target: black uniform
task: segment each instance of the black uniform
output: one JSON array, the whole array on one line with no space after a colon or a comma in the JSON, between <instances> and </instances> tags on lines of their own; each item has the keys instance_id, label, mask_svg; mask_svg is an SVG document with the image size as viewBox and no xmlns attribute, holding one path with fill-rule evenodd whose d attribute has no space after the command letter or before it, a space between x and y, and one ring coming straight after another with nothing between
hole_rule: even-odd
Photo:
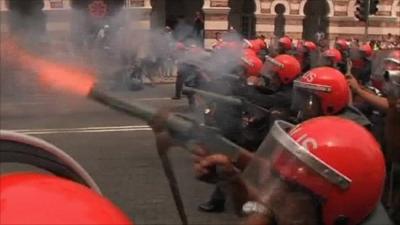
<instances>
[{"instance_id":1,"label":"black uniform","mask_svg":"<svg viewBox=\"0 0 400 225\"><path fill-rule=\"evenodd\" d=\"M371 61L367 58L364 57L363 59L364 63L364 67L360 70L359 74L358 79L362 85L366 85L370 80L371 75L372 71L372 65Z\"/></svg>"},{"instance_id":2,"label":"black uniform","mask_svg":"<svg viewBox=\"0 0 400 225\"><path fill-rule=\"evenodd\" d=\"M271 94L263 94L258 91L259 90L253 89L248 89L247 93L243 93L245 98L252 103L256 105L264 108L269 109L273 107L280 108L285 108L289 109L291 105L292 93L292 85L284 85L277 91Z\"/></svg>"}]
</instances>

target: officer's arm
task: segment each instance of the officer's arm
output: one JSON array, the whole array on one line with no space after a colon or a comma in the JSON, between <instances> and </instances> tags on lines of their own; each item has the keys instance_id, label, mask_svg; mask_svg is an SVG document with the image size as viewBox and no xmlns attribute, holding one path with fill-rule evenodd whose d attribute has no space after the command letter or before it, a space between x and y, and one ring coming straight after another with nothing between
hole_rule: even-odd
<instances>
[{"instance_id":1,"label":"officer's arm","mask_svg":"<svg viewBox=\"0 0 400 225\"><path fill-rule=\"evenodd\" d=\"M367 102L372 105L380 109L385 110L385 111L389 109L389 103L387 99L388 98L380 97L364 89L361 88L357 90L356 93L358 95Z\"/></svg>"},{"instance_id":2,"label":"officer's arm","mask_svg":"<svg viewBox=\"0 0 400 225\"><path fill-rule=\"evenodd\" d=\"M357 81L353 76L349 75L348 74L347 78L349 85L354 92L358 95L364 100L370 104L380 109L385 110L385 111L389 109L389 103L387 99L388 98L380 97L368 91L360 86Z\"/></svg>"}]
</instances>

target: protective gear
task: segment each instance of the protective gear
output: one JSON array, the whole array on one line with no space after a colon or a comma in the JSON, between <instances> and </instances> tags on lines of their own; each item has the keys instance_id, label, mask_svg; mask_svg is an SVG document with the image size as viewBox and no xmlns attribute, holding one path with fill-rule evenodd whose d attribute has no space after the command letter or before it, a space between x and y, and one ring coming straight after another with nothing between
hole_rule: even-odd
<instances>
[{"instance_id":1,"label":"protective gear","mask_svg":"<svg viewBox=\"0 0 400 225\"><path fill-rule=\"evenodd\" d=\"M373 51L370 45L368 44L363 44L365 45L360 46L359 50L362 52L362 55L363 53L365 57L369 57L371 56Z\"/></svg>"},{"instance_id":2,"label":"protective gear","mask_svg":"<svg viewBox=\"0 0 400 225\"><path fill-rule=\"evenodd\" d=\"M243 42L244 42L243 45L244 48L253 48L253 44L250 40L246 39L244 39Z\"/></svg>"},{"instance_id":3,"label":"protective gear","mask_svg":"<svg viewBox=\"0 0 400 225\"><path fill-rule=\"evenodd\" d=\"M384 80L383 88L385 91L387 95L400 97L400 50L393 50L385 60L385 67L386 71L385 71L383 76Z\"/></svg>"},{"instance_id":4,"label":"protective gear","mask_svg":"<svg viewBox=\"0 0 400 225\"><path fill-rule=\"evenodd\" d=\"M386 82L390 82L399 87L400 87L400 70L386 70L384 74L384 78Z\"/></svg>"},{"instance_id":5,"label":"protective gear","mask_svg":"<svg viewBox=\"0 0 400 225\"><path fill-rule=\"evenodd\" d=\"M347 50L349 49L349 45L347 41L343 39L338 39L335 43L335 48L339 50Z\"/></svg>"},{"instance_id":6,"label":"protective gear","mask_svg":"<svg viewBox=\"0 0 400 225\"><path fill-rule=\"evenodd\" d=\"M292 109L301 113L307 114L312 117L323 115L332 115L337 113L344 109L349 104L350 94L348 85L344 75L337 70L329 67L319 67L311 70L294 82L294 98L292 104Z\"/></svg>"},{"instance_id":7,"label":"protective gear","mask_svg":"<svg viewBox=\"0 0 400 225\"><path fill-rule=\"evenodd\" d=\"M1 192L0 197L1 206L0 215L0 224L42 224L46 225L61 224L132 224L124 214L110 202L101 196L101 192L98 186L92 178L83 167L63 151L55 146L40 139L26 135L2 130L0 133L0 168L3 163L13 163L28 164L54 174L55 175L48 175L36 173L11 173L7 175L0 174L0 188Z\"/></svg>"},{"instance_id":8,"label":"protective gear","mask_svg":"<svg viewBox=\"0 0 400 225\"><path fill-rule=\"evenodd\" d=\"M1 193L0 198L0 202L4 203L1 208L0 217L0 224L41 224L45 225L68 224L112 224L116 225L127 224L133 224L123 212L106 199L83 185L55 176L36 173L15 173L0 176L0 187Z\"/></svg>"},{"instance_id":9,"label":"protective gear","mask_svg":"<svg viewBox=\"0 0 400 225\"><path fill-rule=\"evenodd\" d=\"M263 40L259 39L256 39L248 41L249 45L249 48L255 51L256 55L257 54L262 50L260 49L266 48L266 44Z\"/></svg>"},{"instance_id":10,"label":"protective gear","mask_svg":"<svg viewBox=\"0 0 400 225\"><path fill-rule=\"evenodd\" d=\"M288 84L292 82L299 75L301 71L301 66L298 60L294 57L289 55L283 54L277 56L273 59L268 56L266 57L266 61L273 65L272 71L273 70L278 75L280 79L283 84ZM266 64L268 68L268 66L270 65Z\"/></svg>"},{"instance_id":11,"label":"protective gear","mask_svg":"<svg viewBox=\"0 0 400 225\"><path fill-rule=\"evenodd\" d=\"M252 49L257 55L261 49L261 45L260 44L258 41L258 39L253 39L255 40L245 40L246 46L247 48Z\"/></svg>"},{"instance_id":12,"label":"protective gear","mask_svg":"<svg viewBox=\"0 0 400 225\"><path fill-rule=\"evenodd\" d=\"M268 208L278 222L284 217L286 224L304 224L308 218L298 212L300 208L308 207L315 208L306 211L315 211L319 213L322 221L318 224L332 225L339 224L356 225L361 223L372 213L379 203L384 184L385 174L385 165L384 158L378 143L367 130L352 121L336 117L327 116L312 119L295 126L283 121L276 121L274 125L244 172L243 177L250 190L254 190L258 201ZM290 198L281 182L292 184L292 189L298 188L295 196L302 196L306 199L313 196L314 200L311 204L301 205L297 202L290 206L292 210L286 215L281 215L279 200Z\"/></svg>"},{"instance_id":13,"label":"protective gear","mask_svg":"<svg viewBox=\"0 0 400 225\"><path fill-rule=\"evenodd\" d=\"M400 50L395 50L391 52L384 60L386 63L391 63L389 62L396 64L400 66Z\"/></svg>"},{"instance_id":14,"label":"protective gear","mask_svg":"<svg viewBox=\"0 0 400 225\"><path fill-rule=\"evenodd\" d=\"M244 59L246 66L246 75L249 76L260 76L260 73L263 66L263 62L254 54L253 56L251 53L247 55L246 54Z\"/></svg>"},{"instance_id":15,"label":"protective gear","mask_svg":"<svg viewBox=\"0 0 400 225\"><path fill-rule=\"evenodd\" d=\"M245 57L250 56L257 56L257 54L254 50L250 48L246 48L245 50L244 48L244 53L243 53Z\"/></svg>"},{"instance_id":16,"label":"protective gear","mask_svg":"<svg viewBox=\"0 0 400 225\"><path fill-rule=\"evenodd\" d=\"M371 80L372 86L388 94L389 89L391 89L396 86L396 82L398 86L394 89L398 89L400 82L398 75L400 72L400 50L395 50L391 52L390 52L386 58L384 58L384 71L381 73L375 73L371 76Z\"/></svg>"},{"instance_id":17,"label":"protective gear","mask_svg":"<svg viewBox=\"0 0 400 225\"><path fill-rule=\"evenodd\" d=\"M310 52L316 51L317 49L317 47L315 43L311 41L305 41L303 44L304 47Z\"/></svg>"},{"instance_id":18,"label":"protective gear","mask_svg":"<svg viewBox=\"0 0 400 225\"><path fill-rule=\"evenodd\" d=\"M329 49L325 51L324 51L322 55L325 57L330 58L334 63L338 63L338 62L342 61L342 55L339 50L338 50L334 48L331 48Z\"/></svg>"},{"instance_id":19,"label":"protective gear","mask_svg":"<svg viewBox=\"0 0 400 225\"><path fill-rule=\"evenodd\" d=\"M267 47L266 42L262 39L259 38L255 40L256 44L257 42L258 44L260 48L260 49L265 48Z\"/></svg>"},{"instance_id":20,"label":"protective gear","mask_svg":"<svg viewBox=\"0 0 400 225\"><path fill-rule=\"evenodd\" d=\"M384 78L384 80L382 90L385 94L385 95L390 96L396 98L400 98L400 70L386 70L383 76Z\"/></svg>"},{"instance_id":21,"label":"protective gear","mask_svg":"<svg viewBox=\"0 0 400 225\"><path fill-rule=\"evenodd\" d=\"M283 47L286 50L290 50L292 47L292 40L288 37L285 36L285 37L280 38L279 41L279 45Z\"/></svg>"}]
</instances>

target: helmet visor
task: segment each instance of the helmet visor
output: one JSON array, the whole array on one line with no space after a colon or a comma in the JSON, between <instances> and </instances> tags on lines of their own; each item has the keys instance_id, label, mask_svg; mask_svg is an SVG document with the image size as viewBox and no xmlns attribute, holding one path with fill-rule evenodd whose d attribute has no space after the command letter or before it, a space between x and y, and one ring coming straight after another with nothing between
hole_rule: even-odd
<instances>
[{"instance_id":1,"label":"helmet visor","mask_svg":"<svg viewBox=\"0 0 400 225\"><path fill-rule=\"evenodd\" d=\"M293 92L291 110L296 113L298 121L302 121L319 116L323 114L320 98L317 94L315 90L311 90L306 88L300 87L295 85Z\"/></svg>"},{"instance_id":2,"label":"helmet visor","mask_svg":"<svg viewBox=\"0 0 400 225\"><path fill-rule=\"evenodd\" d=\"M295 141L291 136L299 130L293 125L284 121L278 120L273 125L269 133L253 156L250 162L243 173L243 179L249 189L256 193L256 197L258 201L265 202L270 195L280 183L282 179L295 182L296 177L300 176L305 170L314 172L316 176L320 176L327 181L338 186L342 189L346 189L350 184L350 180L342 174L322 161L310 152L318 147L314 139L306 137L303 135Z\"/></svg>"}]
</instances>

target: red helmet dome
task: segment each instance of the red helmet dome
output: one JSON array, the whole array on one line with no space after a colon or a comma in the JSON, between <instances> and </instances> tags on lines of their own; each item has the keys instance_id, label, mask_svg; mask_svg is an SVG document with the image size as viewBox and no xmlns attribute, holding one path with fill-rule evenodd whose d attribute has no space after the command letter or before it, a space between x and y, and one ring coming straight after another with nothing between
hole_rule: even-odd
<instances>
[{"instance_id":1,"label":"red helmet dome","mask_svg":"<svg viewBox=\"0 0 400 225\"><path fill-rule=\"evenodd\" d=\"M307 50L311 52L317 50L317 47L315 43L311 41L305 41L303 44L303 45Z\"/></svg>"},{"instance_id":2,"label":"red helmet dome","mask_svg":"<svg viewBox=\"0 0 400 225\"><path fill-rule=\"evenodd\" d=\"M286 139L285 151L277 151L273 157L273 167L284 179L295 183L309 190L321 199L321 213L324 225L334 225L343 222L348 225L356 225L361 223L376 207L380 200L384 185L385 173L385 164L383 155L379 145L369 131L352 121L337 117L326 116L308 120L292 128Z\"/></svg>"},{"instance_id":3,"label":"red helmet dome","mask_svg":"<svg viewBox=\"0 0 400 225\"><path fill-rule=\"evenodd\" d=\"M335 63L342 61L342 55L339 50L338 50L335 48L331 48L329 49L325 51L324 51L322 55L325 57L331 58Z\"/></svg>"},{"instance_id":4,"label":"red helmet dome","mask_svg":"<svg viewBox=\"0 0 400 225\"><path fill-rule=\"evenodd\" d=\"M267 46L266 42L265 41L265 40L259 38L257 39L256 40L256 41L260 47L262 50L262 48L266 48Z\"/></svg>"},{"instance_id":5,"label":"red helmet dome","mask_svg":"<svg viewBox=\"0 0 400 225\"><path fill-rule=\"evenodd\" d=\"M261 49L266 48L266 44L264 40L257 38L259 39L250 40L251 46L252 44L252 49L258 53Z\"/></svg>"},{"instance_id":6,"label":"red helmet dome","mask_svg":"<svg viewBox=\"0 0 400 225\"><path fill-rule=\"evenodd\" d=\"M346 80L344 75L336 69L329 67L318 67L320 68L315 68L309 71L302 76L296 81L294 83L294 87L297 88L309 91L318 97L320 106L322 111L325 115L330 115L335 114L339 112L343 109L349 104L350 94L349 87Z\"/></svg>"},{"instance_id":7,"label":"red helmet dome","mask_svg":"<svg viewBox=\"0 0 400 225\"><path fill-rule=\"evenodd\" d=\"M246 75L249 76L260 76L261 70L263 66L263 62L259 59L255 53L250 53L255 51L249 50L252 51L247 54L245 54L244 58L246 62Z\"/></svg>"},{"instance_id":8,"label":"red helmet dome","mask_svg":"<svg viewBox=\"0 0 400 225\"><path fill-rule=\"evenodd\" d=\"M83 185L55 176L36 173L16 173L0 176L0 188L1 192L0 199L2 203L0 214L0 224L25 224L60 225L69 224L73 225L90 224L108 224L112 225L133 224L123 212L106 199Z\"/></svg>"},{"instance_id":9,"label":"red helmet dome","mask_svg":"<svg viewBox=\"0 0 400 225\"><path fill-rule=\"evenodd\" d=\"M265 48L265 42L259 39L256 39L248 41L248 47L254 51L255 53L259 53L262 48Z\"/></svg>"},{"instance_id":10,"label":"red helmet dome","mask_svg":"<svg viewBox=\"0 0 400 225\"><path fill-rule=\"evenodd\" d=\"M339 39L337 40L336 40L335 44L335 48L339 49L340 50L345 50L349 49L350 46L349 45L345 39Z\"/></svg>"},{"instance_id":11,"label":"red helmet dome","mask_svg":"<svg viewBox=\"0 0 400 225\"><path fill-rule=\"evenodd\" d=\"M281 82L284 84L288 84L292 82L293 80L297 78L301 71L301 66L298 60L294 57L290 55L284 54L280 55L279 55L274 58L273 59L268 56L267 55L266 60L272 63L275 67L274 66L274 71L277 73L280 78Z\"/></svg>"},{"instance_id":12,"label":"red helmet dome","mask_svg":"<svg viewBox=\"0 0 400 225\"><path fill-rule=\"evenodd\" d=\"M288 37L286 36L279 39L279 43L282 47L283 46L284 49L289 50L292 48L292 40Z\"/></svg>"},{"instance_id":13,"label":"red helmet dome","mask_svg":"<svg viewBox=\"0 0 400 225\"><path fill-rule=\"evenodd\" d=\"M254 50L250 48L245 48L247 49L244 49L243 53L245 57L250 56L257 56L257 54Z\"/></svg>"},{"instance_id":14,"label":"red helmet dome","mask_svg":"<svg viewBox=\"0 0 400 225\"><path fill-rule=\"evenodd\" d=\"M371 56L373 51L370 45L369 44L365 44L361 46L360 46L359 50L364 53L366 57L370 57Z\"/></svg>"}]
</instances>

